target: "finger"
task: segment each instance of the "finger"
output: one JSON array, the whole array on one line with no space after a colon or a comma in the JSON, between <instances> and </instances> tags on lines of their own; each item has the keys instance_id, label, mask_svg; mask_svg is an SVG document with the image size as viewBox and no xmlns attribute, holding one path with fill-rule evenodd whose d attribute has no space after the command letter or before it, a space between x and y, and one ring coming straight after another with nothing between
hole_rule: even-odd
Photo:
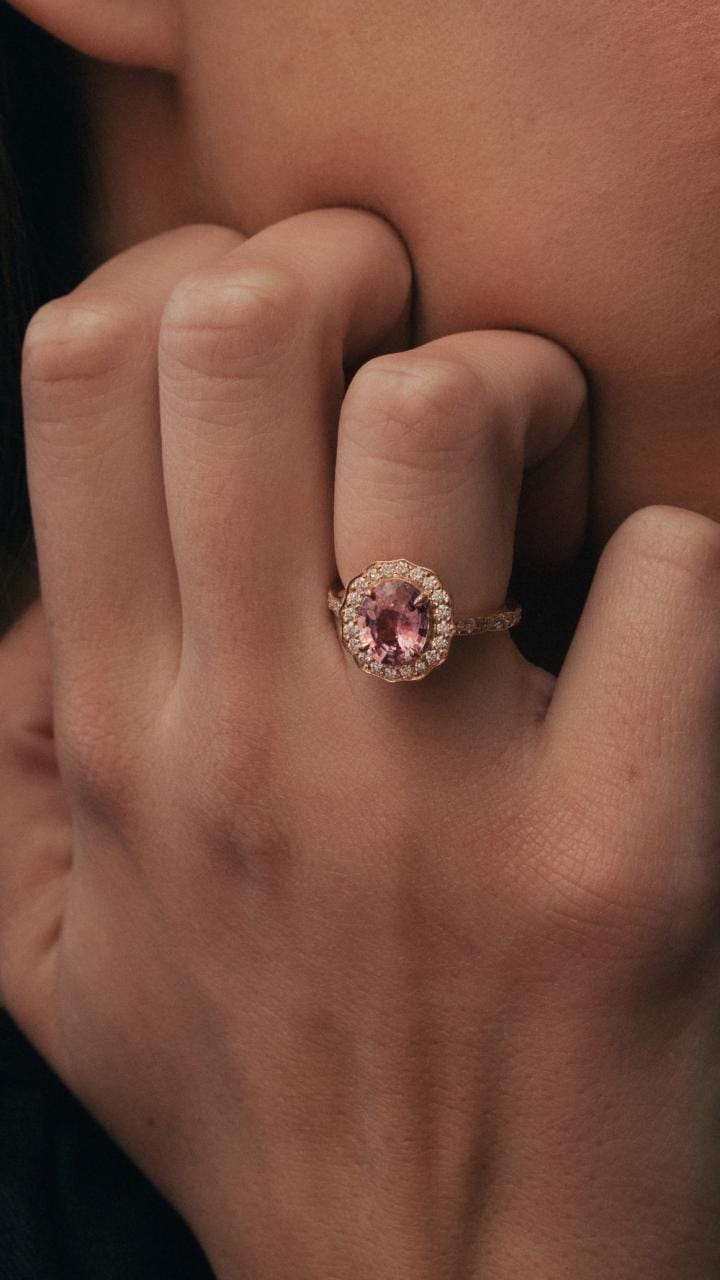
<instances>
[{"instance_id":1,"label":"finger","mask_svg":"<svg viewBox=\"0 0 720 1280\"><path fill-rule=\"evenodd\" d=\"M698 805L697 785L716 798L720 758L720 526L703 516L671 507L650 507L634 513L615 533L602 554L583 614L556 687L546 722L551 741L572 744L575 763L587 762L589 784L600 790L604 772L621 778L625 800L633 794L633 782L653 780L658 791L683 800L697 814L707 815L707 805Z\"/></svg>"},{"instance_id":2,"label":"finger","mask_svg":"<svg viewBox=\"0 0 720 1280\"><path fill-rule=\"evenodd\" d=\"M99 268L72 293L45 306L32 320L25 343L23 381L29 481L43 597L51 630L59 695L89 663L95 671L108 654L128 678L128 662L116 663L123 651L138 674L144 669L141 655L160 627L177 626L177 590L164 502L157 400L157 337L163 308L176 279L235 245L239 237L225 229L197 227L174 231L128 251Z\"/></svg>"},{"instance_id":3,"label":"finger","mask_svg":"<svg viewBox=\"0 0 720 1280\"><path fill-rule=\"evenodd\" d=\"M576 561L583 548L586 534L589 482L589 428L590 410L587 402L576 422L555 450L535 465L530 465L525 473L520 495L516 535L516 563L527 569L556 571Z\"/></svg>"},{"instance_id":4,"label":"finger","mask_svg":"<svg viewBox=\"0 0 720 1280\"><path fill-rule=\"evenodd\" d=\"M332 575L332 462L340 401L344 388L343 365L381 341L407 314L411 273L403 247L388 225L372 215L348 210L325 210L294 217L255 236L216 265L181 283L167 307L161 334L161 403L164 463L169 516L181 590L185 653L194 654L207 671L208 654L264 658L291 634L296 641L307 619L317 628L324 586Z\"/></svg>"},{"instance_id":5,"label":"finger","mask_svg":"<svg viewBox=\"0 0 720 1280\"><path fill-rule=\"evenodd\" d=\"M452 595L456 617L473 616L502 607L512 567L518 501L524 469L540 465L562 450L570 436L584 430L585 380L569 352L543 337L514 331L482 331L445 337L416 350L376 358L359 371L349 389L341 414L335 488L335 540L338 568L344 583L376 560L404 558L432 568ZM562 476L564 488L571 488L574 520L565 526L574 541L584 521L587 485L586 452L576 447L571 455L573 467ZM550 528L555 514L550 493L546 520Z\"/></svg>"},{"instance_id":6,"label":"finger","mask_svg":"<svg viewBox=\"0 0 720 1280\"><path fill-rule=\"evenodd\" d=\"M71 859L72 823L57 766L53 741L52 694L47 634L41 607L36 602L0 641L0 1000L40 1046L48 1043L46 1032L53 1010L50 988Z\"/></svg>"}]
</instances>

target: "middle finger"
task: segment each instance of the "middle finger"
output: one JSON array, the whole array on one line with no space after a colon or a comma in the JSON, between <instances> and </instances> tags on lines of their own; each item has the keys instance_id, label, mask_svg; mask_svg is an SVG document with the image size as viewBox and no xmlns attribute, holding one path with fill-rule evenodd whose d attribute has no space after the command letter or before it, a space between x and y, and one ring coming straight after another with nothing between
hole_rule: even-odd
<instances>
[{"instance_id":1,"label":"middle finger","mask_svg":"<svg viewBox=\"0 0 720 1280\"><path fill-rule=\"evenodd\" d=\"M160 340L160 385L164 472L168 514L180 588L185 656L203 669L208 656L267 660L269 650L280 647L283 630L296 634L318 615L306 605L333 576L332 467L337 416L344 388L343 365L377 347L406 321L411 283L410 265L400 241L387 224L373 215L349 210L327 210L298 215L251 238L221 262L181 282L165 311Z\"/></svg>"}]
</instances>

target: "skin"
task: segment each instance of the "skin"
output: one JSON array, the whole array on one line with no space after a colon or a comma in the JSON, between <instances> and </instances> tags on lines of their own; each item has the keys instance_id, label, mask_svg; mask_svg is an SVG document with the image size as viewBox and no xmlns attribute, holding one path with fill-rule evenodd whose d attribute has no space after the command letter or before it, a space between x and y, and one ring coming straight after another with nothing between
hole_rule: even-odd
<instances>
[{"instance_id":1,"label":"skin","mask_svg":"<svg viewBox=\"0 0 720 1280\"><path fill-rule=\"evenodd\" d=\"M634 440L675 402L678 459L689 449L678 410L710 434L710 305L688 291L687 327L669 336L679 283L709 290L710 222L683 196L690 246L672 231L680 182L660 184L660 149L644 167L622 147L602 161L601 178L614 192L600 263L597 215L541 171L542 254L521 219L534 169L477 66L504 48L519 101L567 169L568 146L588 165L573 84L590 115L617 110L636 145L650 89L631 121L591 8L585 33L506 8L488 17L482 41L447 15L364 10L347 46L348 10L324 14L220 5L154 8L126 2L94 28L86 6L56 5L78 47L119 65L85 67L106 194L95 210L99 271L32 321L23 358L27 453L43 596L0 646L0 981L7 1006L62 1077L188 1218L221 1280L375 1276L406 1280L604 1280L609 1275L708 1280L718 1272L718 944L720 528L702 514L656 505L624 521L605 551L559 681L525 662L507 635L454 643L447 666L422 683L393 691L359 673L341 650L317 584L358 571L383 548L441 568L461 612L502 599L511 566L524 467L534 468L547 537L571 555L585 526L585 427L594 433L592 522L600 542L630 504ZM629 60L653 34L656 76L678 76L709 133L697 62L709 56L694 17L658 6L609 37ZM573 111L557 122L534 76L543 39L564 63ZM498 135L459 131L470 87ZM680 282L654 273L668 246L687 255ZM504 202L486 195L493 162L504 172ZM155 233L194 216L230 224ZM679 115L662 117L680 167ZM630 488L613 484L612 451ZM473 190L479 147L488 162ZM604 427L610 404L617 451Z\"/></svg>"},{"instance_id":2,"label":"skin","mask_svg":"<svg viewBox=\"0 0 720 1280\"><path fill-rule=\"evenodd\" d=\"M417 342L466 328L520 328L544 334L566 346L586 370L593 398L593 530L601 543L629 512L651 502L667 502L720 516L720 308L720 226L717 215L718 70L720 20L713 0L655 0L621 8L611 0L574 4L498 0L478 8L463 0L443 4L326 2L303 6L281 0L261 4L188 0L181 6L184 35L180 80L93 70L93 116L97 118L112 216L112 248L182 220L210 219L251 233L290 214L325 205L359 205L381 213L399 230L410 250L418 286ZM135 191L156 193L151 211L138 209Z\"/></svg>"},{"instance_id":3,"label":"skin","mask_svg":"<svg viewBox=\"0 0 720 1280\"><path fill-rule=\"evenodd\" d=\"M720 528L704 516L652 507L628 520L608 546L560 681L527 664L506 634L463 649L426 682L392 690L358 672L342 652L318 589L335 551L340 566L402 535L419 561L432 546L469 594L496 591L510 563L523 457L560 448L583 411L584 379L564 349L533 335L485 330L362 361L405 317L411 272L401 242L375 217L344 210L301 215L246 241L214 228L184 229L121 254L31 322L23 360L26 437L43 597L0 650L4 732L1 764L0 973L7 1006L62 1077L187 1218L221 1280L375 1276L418 1280L504 1280L530 1270L548 1280L650 1274L663 1280L711 1280L720 1259L716 1209L720 1167L711 1117L717 1105L718 679ZM326 442L339 412L334 519ZM343 400L342 359L362 364ZM471 556L471 538L497 554Z\"/></svg>"}]
</instances>

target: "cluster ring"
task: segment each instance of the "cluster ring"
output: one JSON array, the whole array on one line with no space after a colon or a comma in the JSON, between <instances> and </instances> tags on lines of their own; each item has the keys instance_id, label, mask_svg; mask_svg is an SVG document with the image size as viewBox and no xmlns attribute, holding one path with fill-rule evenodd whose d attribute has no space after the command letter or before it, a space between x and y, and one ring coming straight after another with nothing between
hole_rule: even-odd
<instances>
[{"instance_id":1,"label":"cluster ring","mask_svg":"<svg viewBox=\"0 0 720 1280\"><path fill-rule=\"evenodd\" d=\"M395 683L421 680L446 661L454 637L506 631L518 624L522 615L521 606L509 601L496 610L462 618L456 618L451 595L434 571L406 559L374 562L343 586L339 582L328 590L327 604L337 619L340 642L360 669L373 676Z\"/></svg>"}]
</instances>

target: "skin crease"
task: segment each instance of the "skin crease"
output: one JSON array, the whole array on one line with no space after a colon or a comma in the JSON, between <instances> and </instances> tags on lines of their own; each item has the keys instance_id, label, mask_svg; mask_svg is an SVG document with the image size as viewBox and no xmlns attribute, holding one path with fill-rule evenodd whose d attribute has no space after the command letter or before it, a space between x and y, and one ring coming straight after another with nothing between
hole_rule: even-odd
<instances>
[{"instance_id":1,"label":"skin crease","mask_svg":"<svg viewBox=\"0 0 720 1280\"><path fill-rule=\"evenodd\" d=\"M182 63L179 78L90 64L86 69L105 196L98 214L97 237L103 256L171 225L197 219L219 221L252 233L288 215L326 205L355 205L379 212L400 231L410 251L417 277L417 343L464 329L521 328L551 337L573 352L589 378L594 439L592 529L601 544L631 510L653 502L672 503L720 518L720 302L720 219L718 215L718 143L720 139L720 19L714 3L647 0L626 10L609 0L576 4L496 0L481 7L457 0L442 5L321 0L309 7L279 0L258 5L226 0L185 1Z\"/></svg>"}]
</instances>

